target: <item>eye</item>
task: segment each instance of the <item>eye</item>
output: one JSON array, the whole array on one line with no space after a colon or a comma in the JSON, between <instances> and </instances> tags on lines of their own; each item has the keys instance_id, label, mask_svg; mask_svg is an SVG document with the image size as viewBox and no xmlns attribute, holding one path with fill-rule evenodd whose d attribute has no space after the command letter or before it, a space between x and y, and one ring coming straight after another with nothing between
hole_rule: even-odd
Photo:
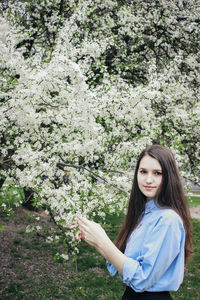
<instances>
[{"instance_id":1,"label":"eye","mask_svg":"<svg viewBox=\"0 0 200 300\"><path fill-rule=\"evenodd\" d=\"M162 173L158 171L157 172L156 170L155 175L159 176L163 174Z\"/></svg>"},{"instance_id":2,"label":"eye","mask_svg":"<svg viewBox=\"0 0 200 300\"><path fill-rule=\"evenodd\" d=\"M142 174L146 174L146 170L140 170L141 175Z\"/></svg>"}]
</instances>

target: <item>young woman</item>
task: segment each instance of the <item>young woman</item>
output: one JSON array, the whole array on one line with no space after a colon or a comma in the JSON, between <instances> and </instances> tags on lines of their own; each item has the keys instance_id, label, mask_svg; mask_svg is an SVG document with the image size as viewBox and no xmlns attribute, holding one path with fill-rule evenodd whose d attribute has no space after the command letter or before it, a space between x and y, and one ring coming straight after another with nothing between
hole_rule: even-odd
<instances>
[{"instance_id":1,"label":"young woman","mask_svg":"<svg viewBox=\"0 0 200 300\"><path fill-rule=\"evenodd\" d=\"M190 216L179 173L172 152L168 149L159 145L152 145L144 150L139 157L136 166L132 189L129 202L127 214L121 229L114 243L113 244L101 226L94 222L90 221L83 217L79 216L77 220L80 231L77 236L78 240L84 239L87 243L96 248L107 261L108 270L112 276L118 272L122 280L126 285L126 290L121 300L142 299L163 300L172 299L168 291L177 291L183 280L185 262L190 258L193 252L191 232Z\"/></svg>"}]
</instances>

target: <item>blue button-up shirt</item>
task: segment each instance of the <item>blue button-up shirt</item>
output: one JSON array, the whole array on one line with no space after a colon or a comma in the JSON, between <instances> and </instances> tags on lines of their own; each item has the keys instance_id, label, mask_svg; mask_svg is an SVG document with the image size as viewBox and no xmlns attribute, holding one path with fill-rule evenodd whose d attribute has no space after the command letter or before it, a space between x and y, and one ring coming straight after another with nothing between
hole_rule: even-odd
<instances>
[{"instance_id":1,"label":"blue button-up shirt","mask_svg":"<svg viewBox=\"0 0 200 300\"><path fill-rule=\"evenodd\" d=\"M177 291L183 280L184 272L184 254L185 232L181 218L174 210L166 208L159 207L154 200L151 200L146 203L145 213L141 221L131 235L127 243L126 248L124 253L127 257L123 266L123 277L119 274L124 283L129 286L137 292L149 291L153 292L160 291ZM107 266L110 273L113 277L117 272L115 266L107 262Z\"/></svg>"}]
</instances>

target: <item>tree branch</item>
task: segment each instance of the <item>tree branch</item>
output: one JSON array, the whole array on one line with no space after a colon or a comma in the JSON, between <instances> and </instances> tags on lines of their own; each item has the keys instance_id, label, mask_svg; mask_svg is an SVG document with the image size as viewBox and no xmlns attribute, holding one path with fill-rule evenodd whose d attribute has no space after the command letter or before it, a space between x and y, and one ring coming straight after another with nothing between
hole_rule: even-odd
<instances>
[{"instance_id":1,"label":"tree branch","mask_svg":"<svg viewBox=\"0 0 200 300\"><path fill-rule=\"evenodd\" d=\"M58 163L58 165L69 167L77 169L81 170L79 169L81 169L85 170L93 175L96 179L100 179L101 180L105 183L115 188L121 192L125 193L126 195L127 193L116 185L108 182L108 180L107 180L101 176L97 174L91 170L85 167L85 164L77 166L72 164Z\"/></svg>"},{"instance_id":2,"label":"tree branch","mask_svg":"<svg viewBox=\"0 0 200 300\"><path fill-rule=\"evenodd\" d=\"M60 229L60 232L61 230L64 235L65 233L65 229L60 225L56 222L55 218L51 209L49 207L48 210L50 214L51 219L52 219L54 224ZM73 249L69 242L65 239L65 241L69 249L69 251L72 251ZM69 231L69 228L68 229Z\"/></svg>"}]
</instances>

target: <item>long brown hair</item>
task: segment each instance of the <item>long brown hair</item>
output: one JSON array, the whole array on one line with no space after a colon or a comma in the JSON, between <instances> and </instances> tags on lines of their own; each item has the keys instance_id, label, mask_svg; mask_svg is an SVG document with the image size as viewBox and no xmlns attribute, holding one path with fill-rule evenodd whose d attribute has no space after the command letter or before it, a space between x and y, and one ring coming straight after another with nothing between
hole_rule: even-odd
<instances>
[{"instance_id":1,"label":"long brown hair","mask_svg":"<svg viewBox=\"0 0 200 300\"><path fill-rule=\"evenodd\" d=\"M192 235L192 230L190 214L183 188L179 172L173 155L171 151L163 146L157 145L152 145L143 150L138 158L133 179L133 183L126 216L122 225L121 229L118 234L115 241L115 245L123 252L124 252L126 245L128 239L131 233L136 227L140 221L144 214L146 198L139 188L137 180L137 175L141 159L146 155L147 155L155 159L160 163L162 170L163 177L162 180L162 187L160 192L157 198L157 202L159 206L163 207L167 207L172 209L176 211L182 219L186 234L185 247L185 262L191 257L193 252Z\"/></svg>"}]
</instances>

